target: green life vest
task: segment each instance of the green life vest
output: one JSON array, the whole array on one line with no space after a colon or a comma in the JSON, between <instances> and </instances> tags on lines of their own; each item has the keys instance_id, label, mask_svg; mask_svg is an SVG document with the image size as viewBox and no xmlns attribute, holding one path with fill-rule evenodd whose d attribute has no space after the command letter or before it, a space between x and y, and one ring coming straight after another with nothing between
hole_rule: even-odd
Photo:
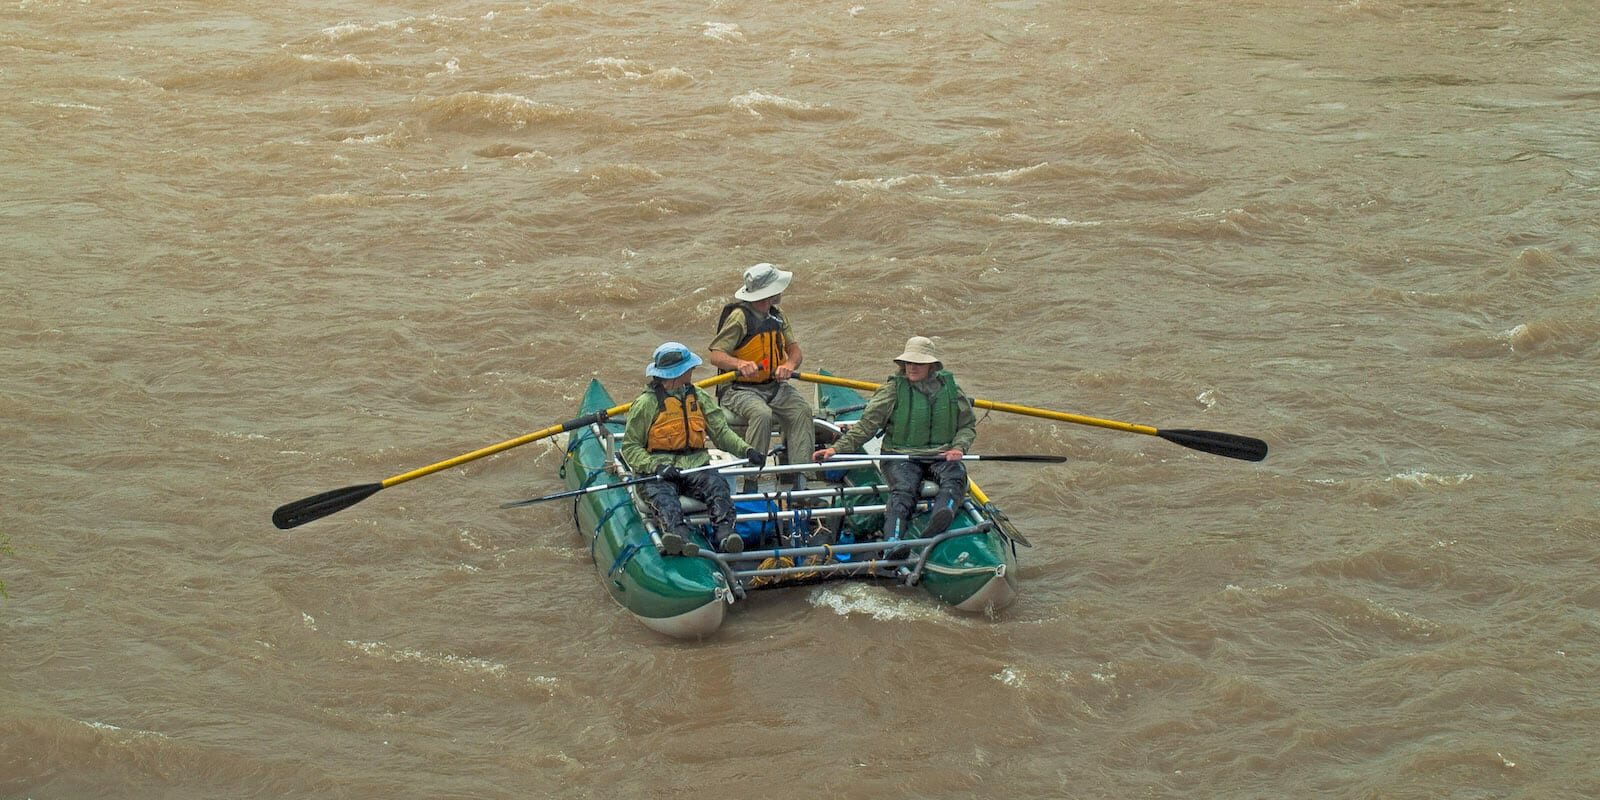
<instances>
[{"instance_id":1,"label":"green life vest","mask_svg":"<svg viewBox=\"0 0 1600 800\"><path fill-rule=\"evenodd\" d=\"M914 388L911 382L900 373L889 378L895 385L896 399L885 441L887 448L894 450L926 448L951 444L957 430L958 407L956 401L958 389L951 373L945 369L935 373L942 381L942 388L932 397Z\"/></svg>"}]
</instances>

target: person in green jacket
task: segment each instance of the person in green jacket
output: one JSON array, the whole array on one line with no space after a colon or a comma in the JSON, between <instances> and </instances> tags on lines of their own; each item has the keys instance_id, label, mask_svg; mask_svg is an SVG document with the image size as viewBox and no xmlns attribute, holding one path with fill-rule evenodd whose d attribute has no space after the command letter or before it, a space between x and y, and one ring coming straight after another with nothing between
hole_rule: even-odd
<instances>
[{"instance_id":1,"label":"person in green jacket","mask_svg":"<svg viewBox=\"0 0 1600 800\"><path fill-rule=\"evenodd\" d=\"M668 554L693 553L689 546L691 532L679 503L680 492L706 504L719 550L735 553L743 551L743 541L734 528L736 514L727 481L713 470L685 474L682 470L709 465L708 442L728 452L743 454L753 466L763 466L766 458L729 427L725 413L709 393L692 384L694 368L703 362L682 343L668 342L658 346L644 372L651 382L629 408L620 453L631 469L640 474L654 474L661 479L639 484L661 522L663 550Z\"/></svg>"},{"instance_id":2,"label":"person in green jacket","mask_svg":"<svg viewBox=\"0 0 1600 800\"><path fill-rule=\"evenodd\" d=\"M830 446L814 451L813 460L820 462L838 453L858 453L871 438L883 433L882 453L925 457L920 459L885 461L880 466L890 489L883 532L885 540L900 539L907 531L921 481L928 477L939 486L923 536L933 536L944 531L953 519L957 503L966 496L967 476L962 458L976 439L976 419L970 399L959 389L952 374L944 368L936 346L930 338L914 336L907 341L904 352L894 359L899 369L870 398L859 421Z\"/></svg>"}]
</instances>

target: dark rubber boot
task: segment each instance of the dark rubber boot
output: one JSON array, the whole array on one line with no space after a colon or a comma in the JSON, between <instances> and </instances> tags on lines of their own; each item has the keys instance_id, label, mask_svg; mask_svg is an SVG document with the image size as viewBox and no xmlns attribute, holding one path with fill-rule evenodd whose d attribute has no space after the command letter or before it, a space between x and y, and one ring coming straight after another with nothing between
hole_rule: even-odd
<instances>
[{"instance_id":1,"label":"dark rubber boot","mask_svg":"<svg viewBox=\"0 0 1600 800\"><path fill-rule=\"evenodd\" d=\"M955 497L942 492L935 496L933 503L933 510L922 533L923 537L932 537L944 532L949 526L955 515Z\"/></svg>"},{"instance_id":2,"label":"dark rubber boot","mask_svg":"<svg viewBox=\"0 0 1600 800\"><path fill-rule=\"evenodd\" d=\"M666 532L661 535L662 545L662 555L676 555L695 556L699 551L699 547L690 537L686 527L677 531Z\"/></svg>"}]
</instances>

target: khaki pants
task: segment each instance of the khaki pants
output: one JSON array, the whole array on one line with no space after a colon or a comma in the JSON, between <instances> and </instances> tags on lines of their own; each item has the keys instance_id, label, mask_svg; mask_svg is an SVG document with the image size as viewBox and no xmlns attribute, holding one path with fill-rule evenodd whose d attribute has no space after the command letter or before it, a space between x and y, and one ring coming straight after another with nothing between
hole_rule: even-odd
<instances>
[{"instance_id":1,"label":"khaki pants","mask_svg":"<svg viewBox=\"0 0 1600 800\"><path fill-rule=\"evenodd\" d=\"M771 437L775 421L787 449L781 463L807 463L815 449L812 407L788 381L760 386L744 387L736 385L729 388L719 400L725 409L743 419L747 423L742 437L752 446L765 452L771 448Z\"/></svg>"}]
</instances>

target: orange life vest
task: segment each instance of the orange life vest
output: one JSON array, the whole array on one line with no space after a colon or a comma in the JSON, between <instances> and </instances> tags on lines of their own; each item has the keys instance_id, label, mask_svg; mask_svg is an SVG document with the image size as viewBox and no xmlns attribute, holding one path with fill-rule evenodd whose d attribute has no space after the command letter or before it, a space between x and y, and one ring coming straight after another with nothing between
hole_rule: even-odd
<instances>
[{"instance_id":1,"label":"orange life vest","mask_svg":"<svg viewBox=\"0 0 1600 800\"><path fill-rule=\"evenodd\" d=\"M770 308L766 317L758 321L756 312L742 301L725 305L716 326L719 331L730 314L736 309L743 310L745 322L744 338L728 353L733 357L758 364L758 371L749 376L735 377L735 383L754 384L766 383L772 381L772 370L787 359L787 340L783 334L784 320L776 306Z\"/></svg>"},{"instance_id":2,"label":"orange life vest","mask_svg":"<svg viewBox=\"0 0 1600 800\"><path fill-rule=\"evenodd\" d=\"M646 448L651 452L682 453L706 449L707 431L707 422L699 400L698 392L691 386L683 396L669 394L657 384L655 392L661 408L648 430Z\"/></svg>"}]
</instances>

